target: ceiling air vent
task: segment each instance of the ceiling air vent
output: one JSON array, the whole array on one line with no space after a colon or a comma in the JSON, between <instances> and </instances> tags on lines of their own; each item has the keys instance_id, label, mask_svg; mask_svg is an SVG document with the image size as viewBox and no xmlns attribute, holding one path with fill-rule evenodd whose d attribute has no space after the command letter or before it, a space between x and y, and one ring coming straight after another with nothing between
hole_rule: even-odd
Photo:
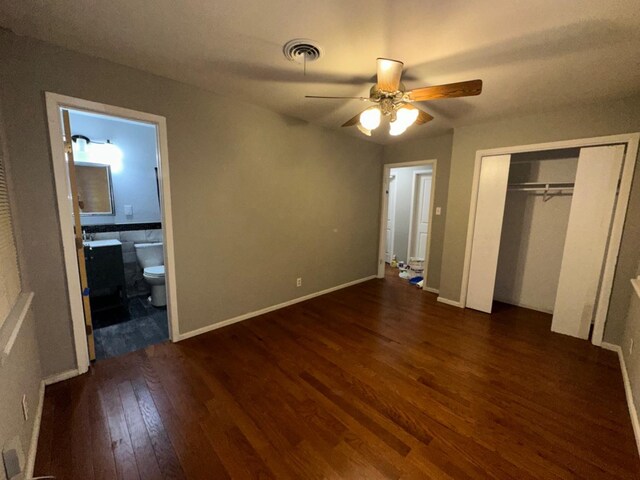
<instances>
[{"instance_id":1,"label":"ceiling air vent","mask_svg":"<svg viewBox=\"0 0 640 480\"><path fill-rule=\"evenodd\" d=\"M306 39L293 39L285 44L283 48L283 53L288 60L300 63L306 63L319 60L323 53L323 49L317 43L312 40Z\"/></svg>"}]
</instances>

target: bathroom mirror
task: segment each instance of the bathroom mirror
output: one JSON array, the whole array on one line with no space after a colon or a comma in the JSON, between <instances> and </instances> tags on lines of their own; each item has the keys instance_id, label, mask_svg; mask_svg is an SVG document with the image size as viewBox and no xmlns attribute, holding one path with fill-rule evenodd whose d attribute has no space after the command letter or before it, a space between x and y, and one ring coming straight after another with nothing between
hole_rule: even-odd
<instances>
[{"instance_id":1,"label":"bathroom mirror","mask_svg":"<svg viewBox=\"0 0 640 480\"><path fill-rule=\"evenodd\" d=\"M76 178L81 215L115 215L110 168L108 165L89 163L75 163Z\"/></svg>"}]
</instances>

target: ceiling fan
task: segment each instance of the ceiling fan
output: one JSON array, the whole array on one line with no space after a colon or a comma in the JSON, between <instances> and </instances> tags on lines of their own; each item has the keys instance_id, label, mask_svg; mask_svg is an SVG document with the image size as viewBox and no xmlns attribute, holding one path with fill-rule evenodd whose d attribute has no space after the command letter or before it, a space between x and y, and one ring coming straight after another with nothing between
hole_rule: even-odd
<instances>
[{"instance_id":1,"label":"ceiling fan","mask_svg":"<svg viewBox=\"0 0 640 480\"><path fill-rule=\"evenodd\" d=\"M443 98L451 98L480 95L482 88L482 80L476 80L419 88L407 91L401 82L402 72L404 65L401 61L383 58L377 58L377 83L372 86L369 97L348 97L306 96L306 98L325 99L356 99L375 104L347 121L341 127L347 127L355 125L364 134L371 136L371 131L379 127L382 116L390 116L390 134L395 136L401 134L414 123L421 125L426 123L433 119L431 115L414 106L413 102L418 102Z\"/></svg>"}]
</instances>

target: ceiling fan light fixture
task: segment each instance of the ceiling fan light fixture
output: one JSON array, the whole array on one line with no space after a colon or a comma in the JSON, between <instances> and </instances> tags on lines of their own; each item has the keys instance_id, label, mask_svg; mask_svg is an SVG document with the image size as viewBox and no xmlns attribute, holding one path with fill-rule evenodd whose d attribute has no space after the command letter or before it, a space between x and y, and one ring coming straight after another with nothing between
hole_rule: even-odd
<instances>
[{"instance_id":1,"label":"ceiling fan light fixture","mask_svg":"<svg viewBox=\"0 0 640 480\"><path fill-rule=\"evenodd\" d=\"M359 131L368 136L371 136L371 130L367 129L364 127L359 123L356 124L358 125L356 125Z\"/></svg>"},{"instance_id":2,"label":"ceiling fan light fixture","mask_svg":"<svg viewBox=\"0 0 640 480\"><path fill-rule=\"evenodd\" d=\"M390 127L389 134L393 136L397 136L403 134L406 130L408 128L397 121L395 122L390 122Z\"/></svg>"},{"instance_id":3,"label":"ceiling fan light fixture","mask_svg":"<svg viewBox=\"0 0 640 480\"><path fill-rule=\"evenodd\" d=\"M390 135L395 136L400 135L406 131L410 126L414 124L418 117L419 113L418 109L412 108L400 108L396 113L396 119L390 123Z\"/></svg>"},{"instance_id":4,"label":"ceiling fan light fixture","mask_svg":"<svg viewBox=\"0 0 640 480\"><path fill-rule=\"evenodd\" d=\"M381 111L376 107L372 107L360 113L360 120L358 125L369 131L376 129L380 125L381 117Z\"/></svg>"}]
</instances>

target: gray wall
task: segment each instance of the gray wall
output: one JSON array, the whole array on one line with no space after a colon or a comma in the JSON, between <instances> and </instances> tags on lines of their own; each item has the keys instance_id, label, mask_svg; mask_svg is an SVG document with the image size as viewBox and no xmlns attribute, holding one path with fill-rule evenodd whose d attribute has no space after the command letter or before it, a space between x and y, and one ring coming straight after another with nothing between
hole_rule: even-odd
<instances>
[{"instance_id":1,"label":"gray wall","mask_svg":"<svg viewBox=\"0 0 640 480\"><path fill-rule=\"evenodd\" d=\"M453 132L445 135L434 137L421 138L385 146L383 160L385 164L437 159L435 191L433 224L431 228L431 244L428 271L427 287L438 289L440 284L442 255L445 227L445 220L447 212L447 201L449 185L450 165L453 137ZM435 209L440 205L442 212L440 216L435 216Z\"/></svg>"},{"instance_id":2,"label":"gray wall","mask_svg":"<svg viewBox=\"0 0 640 480\"><path fill-rule=\"evenodd\" d=\"M640 293L631 290L629 307L627 313L624 332L620 344L624 358L633 394L633 398L636 410L640 412L640 311ZM640 277L640 266L639 264L635 277Z\"/></svg>"},{"instance_id":3,"label":"gray wall","mask_svg":"<svg viewBox=\"0 0 640 480\"><path fill-rule=\"evenodd\" d=\"M501 120L495 122L457 128L455 132L452 153L440 287L440 296L457 301L460 297L475 155L477 150L510 146L514 146L640 131L640 96L626 99L569 107L550 112ZM640 168L636 168L633 185L614 282L610 308L605 333L605 340L619 345L622 335L630 294L630 280L640 259L640 251L637 247L640 242Z\"/></svg>"},{"instance_id":4,"label":"gray wall","mask_svg":"<svg viewBox=\"0 0 640 480\"><path fill-rule=\"evenodd\" d=\"M18 436L26 459L29 450L39 399L39 389L42 378L34 315L32 308L27 311L8 356L4 358L0 365L0 451ZM5 121L0 107L0 153L6 170L12 213L15 206L15 190L13 182L12 165L8 152L5 131ZM7 319L0 319L0 352L3 352L5 346L18 327L18 311L24 311L18 306L23 305L26 295L20 295L12 312ZM22 410L22 394L26 395L29 416L28 420L24 420ZM20 225L16 218L12 218L14 230L18 241L20 233ZM5 480L5 470L0 461L0 480Z\"/></svg>"},{"instance_id":5,"label":"gray wall","mask_svg":"<svg viewBox=\"0 0 640 480\"><path fill-rule=\"evenodd\" d=\"M114 216L94 215L87 215L80 217L83 225L160 222L160 210L155 171L157 164L156 128L151 125L93 115L73 111L69 113L73 135L79 134L98 141L103 141L108 139L123 152L121 171L112 168L111 173L115 212ZM132 205L133 215L125 216L124 205ZM83 160L82 156L76 155L76 161Z\"/></svg>"},{"instance_id":6,"label":"gray wall","mask_svg":"<svg viewBox=\"0 0 640 480\"><path fill-rule=\"evenodd\" d=\"M4 364L0 368L0 451L17 436L20 438L20 444L26 460L30 445L39 399L39 389L41 381L41 372L38 351L35 320L32 311L28 311L19 331L12 349ZM22 411L22 394L26 394L29 411L29 418L25 422ZM5 480L5 469L0 461L0 480Z\"/></svg>"},{"instance_id":7,"label":"gray wall","mask_svg":"<svg viewBox=\"0 0 640 480\"><path fill-rule=\"evenodd\" d=\"M396 203L395 214L394 237L394 253L399 261L403 261L408 262L408 249L412 195L414 172L419 171L431 171L431 166L420 166L416 167L407 167L393 168L390 173L396 175Z\"/></svg>"},{"instance_id":8,"label":"gray wall","mask_svg":"<svg viewBox=\"0 0 640 480\"><path fill-rule=\"evenodd\" d=\"M165 116L167 120L173 208L177 284L181 333L376 273L382 147L227 98L200 89L3 31L0 35L0 93L5 114L16 187L16 213L21 221L21 260L24 284L36 293L34 308L45 375L75 367L75 361L50 154L43 91L49 91ZM295 287L295 278L303 276L303 287Z\"/></svg>"}]
</instances>

